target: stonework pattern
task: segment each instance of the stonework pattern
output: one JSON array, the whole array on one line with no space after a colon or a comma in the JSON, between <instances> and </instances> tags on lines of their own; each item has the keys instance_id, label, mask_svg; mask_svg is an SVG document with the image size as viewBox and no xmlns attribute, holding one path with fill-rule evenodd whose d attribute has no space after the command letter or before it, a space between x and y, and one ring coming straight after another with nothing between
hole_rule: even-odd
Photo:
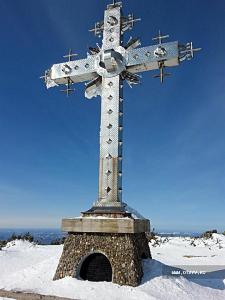
<instances>
[{"instance_id":1,"label":"stonework pattern","mask_svg":"<svg viewBox=\"0 0 225 300\"><path fill-rule=\"evenodd\" d=\"M69 233L65 241L62 255L54 277L54 280L60 279L69 276L79 278L80 269L85 258L94 253L103 253L109 260L112 267L112 282L123 285L137 286L141 281L143 275L142 264L142 258L151 258L150 251L145 233L120 234L116 233Z\"/></svg>"}]
</instances>

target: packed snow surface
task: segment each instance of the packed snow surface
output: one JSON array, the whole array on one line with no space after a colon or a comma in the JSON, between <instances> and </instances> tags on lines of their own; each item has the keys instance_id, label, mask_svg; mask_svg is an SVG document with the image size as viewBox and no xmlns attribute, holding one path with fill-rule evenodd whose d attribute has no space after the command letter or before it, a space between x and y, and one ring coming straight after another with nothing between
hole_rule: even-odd
<instances>
[{"instance_id":1,"label":"packed snow surface","mask_svg":"<svg viewBox=\"0 0 225 300\"><path fill-rule=\"evenodd\" d=\"M57 281L52 280L54 274L62 251L62 246L45 246L35 245L28 242L20 241L10 242L0 253L0 289L23 291L72 298L70 299L105 300L149 300L153 299L168 300L173 300L177 299L182 300L190 299L197 300L207 299L225 300L225 236L214 233L212 239L200 239L177 237L162 238L158 237L150 242L150 246L153 260L143 260L144 274L141 285L137 287L121 286L112 283L102 282L97 283L93 282L83 281L68 277ZM165 266L176 266L181 269L192 265L201 265L203 269L207 266L212 266L212 275L210 279L202 279L186 278L182 276L173 277L164 275L162 271Z\"/></svg>"}]
</instances>

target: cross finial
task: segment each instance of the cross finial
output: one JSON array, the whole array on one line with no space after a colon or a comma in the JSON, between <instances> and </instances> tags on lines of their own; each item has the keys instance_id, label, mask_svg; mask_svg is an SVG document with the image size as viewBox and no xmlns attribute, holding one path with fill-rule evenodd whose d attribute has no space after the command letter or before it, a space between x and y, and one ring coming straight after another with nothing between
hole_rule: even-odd
<instances>
[{"instance_id":1,"label":"cross finial","mask_svg":"<svg viewBox=\"0 0 225 300\"><path fill-rule=\"evenodd\" d=\"M159 30L158 36L157 36L151 39L154 40L152 41L157 40L159 44L162 44L162 40L170 37L168 36L170 35L161 35L161 31Z\"/></svg>"},{"instance_id":2,"label":"cross finial","mask_svg":"<svg viewBox=\"0 0 225 300\"><path fill-rule=\"evenodd\" d=\"M122 7L122 2L118 2L115 0L113 0L113 2L111 4L107 5L107 9L114 8L115 7L119 7L117 6Z\"/></svg>"},{"instance_id":3,"label":"cross finial","mask_svg":"<svg viewBox=\"0 0 225 300\"><path fill-rule=\"evenodd\" d=\"M190 42L185 45L179 45L179 52L180 56L179 57L180 61L182 61L186 59L189 60L193 59L195 51L196 52L202 50L202 48L193 48L193 44L194 43Z\"/></svg>"},{"instance_id":4,"label":"cross finial","mask_svg":"<svg viewBox=\"0 0 225 300\"><path fill-rule=\"evenodd\" d=\"M162 83L164 82L164 78L172 75L170 74L172 73L165 73L165 66L163 61L159 61L161 62L158 62L158 64L160 72L159 74L153 76L153 78L160 78L160 82Z\"/></svg>"},{"instance_id":5,"label":"cross finial","mask_svg":"<svg viewBox=\"0 0 225 300\"><path fill-rule=\"evenodd\" d=\"M186 47L187 51L187 52L189 55L188 59L192 59L194 56L194 52L196 52L202 50L202 48L193 48L193 43L191 42L189 43L188 43Z\"/></svg>"},{"instance_id":6,"label":"cross finial","mask_svg":"<svg viewBox=\"0 0 225 300\"><path fill-rule=\"evenodd\" d=\"M42 76L40 76L40 79L44 79L45 83L47 83L47 81L49 74L49 70L45 71L45 74Z\"/></svg>"},{"instance_id":7,"label":"cross finial","mask_svg":"<svg viewBox=\"0 0 225 300\"><path fill-rule=\"evenodd\" d=\"M76 90L72 88L71 87L73 83L73 81L69 78L67 78L67 83L64 85L66 85L66 89L62 90L60 90L61 92L66 93L67 97Z\"/></svg>"},{"instance_id":8,"label":"cross finial","mask_svg":"<svg viewBox=\"0 0 225 300\"><path fill-rule=\"evenodd\" d=\"M72 53L72 49L69 49L69 50L68 54L63 56L64 58L68 58L69 63L71 61L71 57L72 58L78 55L79 54Z\"/></svg>"}]
</instances>

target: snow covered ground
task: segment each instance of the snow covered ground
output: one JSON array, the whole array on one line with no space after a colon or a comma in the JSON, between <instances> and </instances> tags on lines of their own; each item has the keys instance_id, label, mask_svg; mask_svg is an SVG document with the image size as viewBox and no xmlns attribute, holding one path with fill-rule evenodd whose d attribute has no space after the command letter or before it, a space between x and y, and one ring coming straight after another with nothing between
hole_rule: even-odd
<instances>
[{"instance_id":1,"label":"snow covered ground","mask_svg":"<svg viewBox=\"0 0 225 300\"><path fill-rule=\"evenodd\" d=\"M120 286L115 284L103 282L97 283L77 280L73 278L67 278L57 281L52 281L62 250L62 246L46 246L34 245L27 242L19 241L8 243L6 247L0 252L0 289L23 291L43 294L54 295L75 299L98 300L149 300L153 299L168 300L172 299L187 300L205 300L214 299L212 300L225 300L225 236L214 233L212 239L198 239L179 237L162 238L158 237L156 242L154 241L150 244L153 260L143 260L144 272L144 276L141 285L135 288L126 286ZM186 278L182 276L166 276L167 266L176 266L178 271L185 269L193 270L193 265L199 270L210 270L210 278L206 279L199 277Z\"/></svg>"}]
</instances>

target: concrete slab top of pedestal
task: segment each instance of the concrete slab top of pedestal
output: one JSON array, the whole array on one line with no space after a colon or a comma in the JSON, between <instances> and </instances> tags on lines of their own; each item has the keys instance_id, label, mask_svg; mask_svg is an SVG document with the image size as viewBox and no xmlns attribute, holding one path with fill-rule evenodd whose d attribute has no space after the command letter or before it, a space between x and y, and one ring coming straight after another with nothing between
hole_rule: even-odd
<instances>
[{"instance_id":1,"label":"concrete slab top of pedestal","mask_svg":"<svg viewBox=\"0 0 225 300\"><path fill-rule=\"evenodd\" d=\"M65 219L62 220L62 231L69 232L81 232L86 233L90 232L103 233L131 233L150 232L150 221L147 219L143 219L121 218L109 218L103 217L99 218L93 217L79 217L81 218Z\"/></svg>"}]
</instances>

